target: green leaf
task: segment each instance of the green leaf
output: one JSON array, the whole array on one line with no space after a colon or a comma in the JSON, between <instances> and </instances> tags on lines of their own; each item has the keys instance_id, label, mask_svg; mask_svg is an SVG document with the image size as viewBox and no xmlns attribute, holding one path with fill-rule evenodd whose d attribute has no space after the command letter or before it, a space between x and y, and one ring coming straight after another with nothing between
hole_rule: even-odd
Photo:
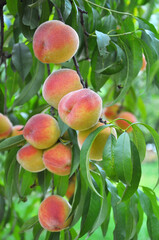
<instances>
[{"instance_id":1,"label":"green leaf","mask_svg":"<svg viewBox=\"0 0 159 240\"><path fill-rule=\"evenodd\" d=\"M124 201L128 199L135 193L138 188L141 176L141 167L139 154L137 149L134 143L132 141L131 144L131 157L133 165L133 170L131 182L130 181L130 186L126 186L125 190L122 197L122 201Z\"/></svg>"},{"instance_id":2,"label":"green leaf","mask_svg":"<svg viewBox=\"0 0 159 240\"><path fill-rule=\"evenodd\" d=\"M30 82L24 87L19 96L14 102L13 107L17 106L22 105L28 101L35 95L37 94L42 84L44 75L44 64L43 64L38 61L34 74L34 76Z\"/></svg>"},{"instance_id":3,"label":"green leaf","mask_svg":"<svg viewBox=\"0 0 159 240\"><path fill-rule=\"evenodd\" d=\"M72 10L72 5L70 1L69 0L65 0L64 3L65 5L64 6L63 17L65 21L66 21L66 20L70 14Z\"/></svg>"},{"instance_id":4,"label":"green leaf","mask_svg":"<svg viewBox=\"0 0 159 240\"><path fill-rule=\"evenodd\" d=\"M72 152L72 160L71 169L70 176L72 176L79 166L80 162L80 151L79 146L77 140L77 135L76 131L72 130L74 129L69 128L68 130L70 138L71 138L71 142L73 143Z\"/></svg>"},{"instance_id":5,"label":"green leaf","mask_svg":"<svg viewBox=\"0 0 159 240\"><path fill-rule=\"evenodd\" d=\"M33 232L34 240L38 240L41 234L44 230L45 229L41 227L43 226L39 225L41 224L37 222L34 226L33 228Z\"/></svg>"},{"instance_id":6,"label":"green leaf","mask_svg":"<svg viewBox=\"0 0 159 240\"><path fill-rule=\"evenodd\" d=\"M110 38L108 35L103 33L96 30L95 32L97 37L97 44L99 52L101 56L106 56L108 53L106 47L108 46L111 39Z\"/></svg>"},{"instance_id":7,"label":"green leaf","mask_svg":"<svg viewBox=\"0 0 159 240\"><path fill-rule=\"evenodd\" d=\"M61 135L62 137L64 133L68 130L69 126L64 123L61 119L59 115L58 116L58 122L60 129Z\"/></svg>"},{"instance_id":8,"label":"green leaf","mask_svg":"<svg viewBox=\"0 0 159 240\"><path fill-rule=\"evenodd\" d=\"M68 186L68 176L59 176L57 188L57 194L61 196L64 196L67 190Z\"/></svg>"},{"instance_id":9,"label":"green leaf","mask_svg":"<svg viewBox=\"0 0 159 240\"><path fill-rule=\"evenodd\" d=\"M11 0L7 0L7 7L9 10L9 11L12 15L16 15L17 13L17 9L18 11L17 6L17 0L13 1Z\"/></svg>"},{"instance_id":10,"label":"green leaf","mask_svg":"<svg viewBox=\"0 0 159 240\"><path fill-rule=\"evenodd\" d=\"M105 237L107 232L110 218L111 206L111 194L108 194L107 197L107 202L106 207L107 205L107 211L105 215L105 219L101 226L103 237Z\"/></svg>"},{"instance_id":11,"label":"green leaf","mask_svg":"<svg viewBox=\"0 0 159 240\"><path fill-rule=\"evenodd\" d=\"M18 136L10 137L4 140L0 143L0 151L5 151L15 147L24 143L25 141L24 137L22 136L24 135L20 135Z\"/></svg>"},{"instance_id":12,"label":"green leaf","mask_svg":"<svg viewBox=\"0 0 159 240\"><path fill-rule=\"evenodd\" d=\"M133 132L133 140L137 148L140 158L140 162L142 162L144 160L146 151L146 147L145 138L143 134L143 133L138 126L134 124L133 126L132 124Z\"/></svg>"},{"instance_id":13,"label":"green leaf","mask_svg":"<svg viewBox=\"0 0 159 240\"><path fill-rule=\"evenodd\" d=\"M29 72L31 68L32 64L32 56L30 51L28 47L23 43L18 43L13 46L12 55L12 62L18 72L23 80L25 79Z\"/></svg>"},{"instance_id":14,"label":"green leaf","mask_svg":"<svg viewBox=\"0 0 159 240\"><path fill-rule=\"evenodd\" d=\"M30 6L26 6L26 8L23 15L22 20L23 24L30 27L30 29L36 29L34 28L38 27L39 23L39 13L38 8L34 7L35 8L30 8Z\"/></svg>"},{"instance_id":15,"label":"green leaf","mask_svg":"<svg viewBox=\"0 0 159 240\"><path fill-rule=\"evenodd\" d=\"M0 194L0 224L2 221L4 216L5 210L5 201L4 196Z\"/></svg>"},{"instance_id":16,"label":"green leaf","mask_svg":"<svg viewBox=\"0 0 159 240\"><path fill-rule=\"evenodd\" d=\"M47 170L45 170L38 173L38 182L40 186L43 193L43 195L44 197L47 191L50 186L50 182L53 176L53 174L52 174Z\"/></svg>"},{"instance_id":17,"label":"green leaf","mask_svg":"<svg viewBox=\"0 0 159 240\"><path fill-rule=\"evenodd\" d=\"M35 216L31 218L26 221L22 226L20 230L20 233L22 233L32 228L38 221L38 216Z\"/></svg>"},{"instance_id":18,"label":"green leaf","mask_svg":"<svg viewBox=\"0 0 159 240\"><path fill-rule=\"evenodd\" d=\"M106 172L106 176L113 180L117 180L116 171L115 173L114 158L114 151L116 142L116 138L111 134L108 138L106 144L104 148L103 155L103 161L99 162L100 166L102 166L102 167L105 171Z\"/></svg>"},{"instance_id":19,"label":"green leaf","mask_svg":"<svg viewBox=\"0 0 159 240\"><path fill-rule=\"evenodd\" d=\"M131 157L131 149L129 136L127 132L123 132L125 133L121 134L117 140L114 151L114 155L115 169L117 175L119 179L128 185L132 184L131 183L132 177L132 171L133 169Z\"/></svg>"},{"instance_id":20,"label":"green leaf","mask_svg":"<svg viewBox=\"0 0 159 240\"><path fill-rule=\"evenodd\" d=\"M110 127L115 125L110 124L106 124L108 125L102 126L98 128L89 135L84 142L81 149L80 158L80 162L81 172L85 180L87 186L88 186L100 196L100 195L95 188L92 182L92 180L89 167L89 153L94 140L95 140L96 136L105 128Z\"/></svg>"}]
</instances>

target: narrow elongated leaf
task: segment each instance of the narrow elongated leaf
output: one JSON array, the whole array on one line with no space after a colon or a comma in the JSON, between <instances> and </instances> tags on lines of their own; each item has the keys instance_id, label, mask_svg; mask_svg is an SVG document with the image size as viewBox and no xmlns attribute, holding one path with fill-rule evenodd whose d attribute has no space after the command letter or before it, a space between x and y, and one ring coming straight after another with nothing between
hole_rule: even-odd
<instances>
[{"instance_id":1,"label":"narrow elongated leaf","mask_svg":"<svg viewBox=\"0 0 159 240\"><path fill-rule=\"evenodd\" d=\"M69 126L64 123L61 119L59 115L58 118L58 122L60 129L61 135L62 137L64 133L68 130Z\"/></svg>"},{"instance_id":2,"label":"narrow elongated leaf","mask_svg":"<svg viewBox=\"0 0 159 240\"><path fill-rule=\"evenodd\" d=\"M122 201L124 201L130 198L136 191L139 185L140 180L141 176L141 166L140 161L139 154L135 145L132 141L131 144L131 157L133 165L133 169L132 178L130 184L130 186L126 186L126 188L124 192L122 197Z\"/></svg>"},{"instance_id":3,"label":"narrow elongated leaf","mask_svg":"<svg viewBox=\"0 0 159 240\"><path fill-rule=\"evenodd\" d=\"M11 0L7 0L7 7L12 15L16 15L17 13L17 0L13 1Z\"/></svg>"},{"instance_id":4,"label":"narrow elongated leaf","mask_svg":"<svg viewBox=\"0 0 159 240\"><path fill-rule=\"evenodd\" d=\"M107 205L106 203L107 207L107 211L105 215L105 219L101 226L103 237L105 237L107 232L110 218L111 206L111 194L108 194L107 197Z\"/></svg>"},{"instance_id":5,"label":"narrow elongated leaf","mask_svg":"<svg viewBox=\"0 0 159 240\"><path fill-rule=\"evenodd\" d=\"M80 155L80 162L81 172L85 180L87 186L88 186L100 196L100 195L95 188L92 182L89 166L89 154L91 147L93 143L93 142L98 134L99 133L105 128L110 127L115 125L112 124L108 124L104 126L101 126L94 131L87 137L82 146L81 152Z\"/></svg>"},{"instance_id":6,"label":"narrow elongated leaf","mask_svg":"<svg viewBox=\"0 0 159 240\"><path fill-rule=\"evenodd\" d=\"M70 128L69 127L68 131L70 138L73 144L72 151L72 160L71 169L70 176L72 176L79 166L80 162L80 151L79 146L77 140L77 135L76 131L75 131Z\"/></svg>"},{"instance_id":7,"label":"narrow elongated leaf","mask_svg":"<svg viewBox=\"0 0 159 240\"><path fill-rule=\"evenodd\" d=\"M26 221L22 226L20 230L20 233L22 233L32 228L38 221L38 216L35 216L31 218Z\"/></svg>"},{"instance_id":8,"label":"narrow elongated leaf","mask_svg":"<svg viewBox=\"0 0 159 240\"><path fill-rule=\"evenodd\" d=\"M138 126L134 124L133 126L132 124L133 132L133 140L136 146L139 153L140 158L140 162L142 162L144 159L146 151L146 147L145 138L143 134L143 133Z\"/></svg>"},{"instance_id":9,"label":"narrow elongated leaf","mask_svg":"<svg viewBox=\"0 0 159 240\"><path fill-rule=\"evenodd\" d=\"M22 105L26 102L30 100L33 96L37 94L41 86L43 81L44 71L44 64L38 62L36 68L34 75L34 76L30 82L24 87L19 96L14 102L13 107L16 106Z\"/></svg>"},{"instance_id":10,"label":"narrow elongated leaf","mask_svg":"<svg viewBox=\"0 0 159 240\"><path fill-rule=\"evenodd\" d=\"M24 137L22 136L24 135L21 135L12 137L6 139L0 143L0 151L5 151L15 147L19 145L24 143L25 141Z\"/></svg>"},{"instance_id":11,"label":"narrow elongated leaf","mask_svg":"<svg viewBox=\"0 0 159 240\"><path fill-rule=\"evenodd\" d=\"M61 196L64 196L67 190L68 186L68 175L66 176L59 176L59 178L57 188L57 194Z\"/></svg>"},{"instance_id":12,"label":"narrow elongated leaf","mask_svg":"<svg viewBox=\"0 0 159 240\"><path fill-rule=\"evenodd\" d=\"M0 224L2 222L5 211L5 202L4 195L3 197L0 193Z\"/></svg>"},{"instance_id":13,"label":"narrow elongated leaf","mask_svg":"<svg viewBox=\"0 0 159 240\"><path fill-rule=\"evenodd\" d=\"M30 51L28 47L23 43L18 43L14 45L12 52L12 62L18 72L23 80L25 79L29 72L31 68L32 64L32 56Z\"/></svg>"},{"instance_id":14,"label":"narrow elongated leaf","mask_svg":"<svg viewBox=\"0 0 159 240\"><path fill-rule=\"evenodd\" d=\"M132 177L132 171L133 165L132 167L131 152L130 141L128 133L124 132L125 133L121 134L117 140L114 151L114 155L115 161L114 159L115 165L115 170L117 175L120 180L129 185L130 185Z\"/></svg>"},{"instance_id":15,"label":"narrow elongated leaf","mask_svg":"<svg viewBox=\"0 0 159 240\"><path fill-rule=\"evenodd\" d=\"M102 166L102 167L105 171L106 172L106 176L113 180L117 180L116 171L115 173L114 158L114 151L116 142L116 138L111 134L108 138L108 139L104 148L103 155L103 161L99 162L100 166Z\"/></svg>"}]
</instances>

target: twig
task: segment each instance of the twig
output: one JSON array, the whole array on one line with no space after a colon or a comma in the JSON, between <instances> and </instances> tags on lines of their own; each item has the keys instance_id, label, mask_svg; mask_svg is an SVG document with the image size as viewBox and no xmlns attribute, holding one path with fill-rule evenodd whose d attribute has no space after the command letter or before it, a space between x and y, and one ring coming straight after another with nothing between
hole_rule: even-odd
<instances>
[{"instance_id":1,"label":"twig","mask_svg":"<svg viewBox=\"0 0 159 240\"><path fill-rule=\"evenodd\" d=\"M3 63L4 53L3 55L3 50L4 36L4 22L3 11L3 7L6 3L6 1L5 0L1 0L0 5L0 13L1 27L1 39L0 52L1 60L1 64Z\"/></svg>"},{"instance_id":2,"label":"twig","mask_svg":"<svg viewBox=\"0 0 159 240\"><path fill-rule=\"evenodd\" d=\"M99 122L104 123L106 126L107 122L108 121L101 119L103 118L99 118Z\"/></svg>"},{"instance_id":3,"label":"twig","mask_svg":"<svg viewBox=\"0 0 159 240\"><path fill-rule=\"evenodd\" d=\"M6 60L4 56L4 60L3 58L5 66L5 80L4 84L5 88L4 97L4 113L6 116L7 112L7 69Z\"/></svg>"},{"instance_id":4,"label":"twig","mask_svg":"<svg viewBox=\"0 0 159 240\"><path fill-rule=\"evenodd\" d=\"M50 66L51 65L47 64L47 67L48 77L51 73Z\"/></svg>"}]
</instances>

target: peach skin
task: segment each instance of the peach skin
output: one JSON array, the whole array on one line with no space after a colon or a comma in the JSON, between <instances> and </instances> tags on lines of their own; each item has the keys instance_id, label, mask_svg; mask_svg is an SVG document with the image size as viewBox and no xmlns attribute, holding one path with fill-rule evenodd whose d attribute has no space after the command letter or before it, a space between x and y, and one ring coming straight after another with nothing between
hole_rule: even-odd
<instances>
[{"instance_id":1,"label":"peach skin","mask_svg":"<svg viewBox=\"0 0 159 240\"><path fill-rule=\"evenodd\" d=\"M77 90L69 93L62 98L59 104L58 109L59 114L63 122L64 122L73 129L82 131L92 127L93 126L97 123L101 115L102 111L102 100L100 96L96 93L93 91L89 89L80 89L82 90Z\"/></svg>"},{"instance_id":2,"label":"peach skin","mask_svg":"<svg viewBox=\"0 0 159 240\"><path fill-rule=\"evenodd\" d=\"M51 20L43 23L37 28L34 34L33 39L33 48L35 56L42 62L45 63L51 63L58 64L63 63L67 61L73 57L78 49L79 45L79 39L78 35L75 30L71 27L58 20Z\"/></svg>"},{"instance_id":3,"label":"peach skin","mask_svg":"<svg viewBox=\"0 0 159 240\"><path fill-rule=\"evenodd\" d=\"M22 125L17 125L13 126L11 135L9 136L11 137L21 135L23 135L23 130L24 126Z\"/></svg>"},{"instance_id":4,"label":"peach skin","mask_svg":"<svg viewBox=\"0 0 159 240\"><path fill-rule=\"evenodd\" d=\"M108 127L104 129L97 135L97 136L94 141L90 150L90 156L89 156L91 160L95 160L98 161L102 160L103 153L105 144L106 144L108 138L111 133L116 137L116 130L113 128ZM80 148L82 148L82 146L85 140L91 132L92 132L99 127L105 125L102 123L98 122L96 125L89 129L84 131L79 131L78 134L78 143Z\"/></svg>"},{"instance_id":5,"label":"peach skin","mask_svg":"<svg viewBox=\"0 0 159 240\"><path fill-rule=\"evenodd\" d=\"M29 119L24 128L23 133L24 137L30 144L39 149L45 149L50 147L57 142L57 141L60 136L60 129L56 120L56 119L51 116L47 114L36 114Z\"/></svg>"},{"instance_id":6,"label":"peach skin","mask_svg":"<svg viewBox=\"0 0 159 240\"><path fill-rule=\"evenodd\" d=\"M70 181L69 179L69 183L66 193L66 197L69 199L72 197L75 191L76 176L74 174L73 177L71 177Z\"/></svg>"},{"instance_id":7,"label":"peach skin","mask_svg":"<svg viewBox=\"0 0 159 240\"><path fill-rule=\"evenodd\" d=\"M128 120L133 123L136 122L137 122L137 120L135 116L130 112L122 112L115 118L123 118L127 120ZM125 130L130 124L123 120L116 120L116 124L122 129ZM133 129L131 126L127 131L128 133L133 131Z\"/></svg>"},{"instance_id":8,"label":"peach skin","mask_svg":"<svg viewBox=\"0 0 159 240\"><path fill-rule=\"evenodd\" d=\"M114 104L114 105L107 107L104 108L103 113L105 117L109 120L114 120L116 117L118 113L118 111L120 107L120 105L118 104Z\"/></svg>"},{"instance_id":9,"label":"peach skin","mask_svg":"<svg viewBox=\"0 0 159 240\"><path fill-rule=\"evenodd\" d=\"M61 176L69 175L71 167L72 157L72 151L70 146L69 145L65 145L61 143L58 143L56 144L50 148L44 151L43 157L43 161L46 168L51 172Z\"/></svg>"},{"instance_id":10,"label":"peach skin","mask_svg":"<svg viewBox=\"0 0 159 240\"><path fill-rule=\"evenodd\" d=\"M12 124L8 117L0 113L0 140L7 138L11 133L12 131Z\"/></svg>"},{"instance_id":11,"label":"peach skin","mask_svg":"<svg viewBox=\"0 0 159 240\"><path fill-rule=\"evenodd\" d=\"M22 167L26 170L32 172L39 172L45 169L42 158L43 152L42 150L34 148L33 146L28 143L27 142L17 153L17 160Z\"/></svg>"},{"instance_id":12,"label":"peach skin","mask_svg":"<svg viewBox=\"0 0 159 240\"><path fill-rule=\"evenodd\" d=\"M68 217L71 211L71 205L68 203L69 202L62 197L57 195L52 195L43 200L39 208L38 214L38 218L40 223L43 228L49 231L54 232L58 232L62 230L67 228L70 224L72 219L72 217Z\"/></svg>"},{"instance_id":13,"label":"peach skin","mask_svg":"<svg viewBox=\"0 0 159 240\"><path fill-rule=\"evenodd\" d=\"M81 89L83 88L81 82L80 84L80 80L79 76L76 71L69 69L62 69L54 72L50 75L48 77L45 81L43 87L42 91L44 99L46 100L46 102L52 106L57 109L60 101L63 96L70 92Z\"/></svg>"}]
</instances>

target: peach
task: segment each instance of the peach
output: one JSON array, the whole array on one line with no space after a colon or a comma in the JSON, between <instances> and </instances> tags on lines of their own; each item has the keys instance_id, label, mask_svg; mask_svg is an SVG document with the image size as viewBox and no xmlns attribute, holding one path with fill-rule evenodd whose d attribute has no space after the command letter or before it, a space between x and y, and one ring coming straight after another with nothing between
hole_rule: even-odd
<instances>
[{"instance_id":1,"label":"peach","mask_svg":"<svg viewBox=\"0 0 159 240\"><path fill-rule=\"evenodd\" d=\"M57 141L60 136L60 129L56 119L51 116L47 114L36 114L29 119L24 128L23 133L24 137L30 144L39 149L45 149L50 147L57 142Z\"/></svg>"},{"instance_id":2,"label":"peach","mask_svg":"<svg viewBox=\"0 0 159 240\"><path fill-rule=\"evenodd\" d=\"M121 112L118 116L117 114L117 118L122 118L128 120L132 123L137 122L137 119L136 118L132 113L128 112ZM127 128L131 125L127 122L123 120L116 120L116 124L122 129L124 130L128 128L127 132L128 132L128 133L132 131L134 129L132 128L133 127Z\"/></svg>"},{"instance_id":3,"label":"peach","mask_svg":"<svg viewBox=\"0 0 159 240\"><path fill-rule=\"evenodd\" d=\"M26 170L32 172L39 172L45 169L45 167L43 163L42 157L43 155L43 151L39 149L37 149L28 143L27 142L17 153L17 160L22 167Z\"/></svg>"},{"instance_id":4,"label":"peach","mask_svg":"<svg viewBox=\"0 0 159 240\"><path fill-rule=\"evenodd\" d=\"M42 91L44 99L46 100L46 102L52 106L57 109L60 101L63 96L72 91L78 90L83 88L81 82L80 84L80 80L79 76L76 71L69 69L60 69L62 70L58 70L49 75L47 79L45 80Z\"/></svg>"},{"instance_id":5,"label":"peach","mask_svg":"<svg viewBox=\"0 0 159 240\"><path fill-rule=\"evenodd\" d=\"M12 124L8 117L0 113L0 140L7 138L11 133L12 131Z\"/></svg>"},{"instance_id":6,"label":"peach","mask_svg":"<svg viewBox=\"0 0 159 240\"><path fill-rule=\"evenodd\" d=\"M105 117L109 120L114 120L116 117L118 113L118 111L120 107L120 105L118 104L114 104L114 105L107 107L104 108L103 113Z\"/></svg>"},{"instance_id":7,"label":"peach","mask_svg":"<svg viewBox=\"0 0 159 240\"><path fill-rule=\"evenodd\" d=\"M50 20L52 21L47 21L41 24L36 30L33 37L33 48L35 56L42 62L45 63L51 63L58 64L63 63L67 61L73 57L78 49L79 45L79 39L78 35L75 30L71 27L58 20Z\"/></svg>"},{"instance_id":8,"label":"peach","mask_svg":"<svg viewBox=\"0 0 159 240\"><path fill-rule=\"evenodd\" d=\"M70 179L68 187L66 193L66 197L69 199L72 197L75 191L75 187L76 177L74 176L72 177L70 178L72 179Z\"/></svg>"},{"instance_id":9,"label":"peach","mask_svg":"<svg viewBox=\"0 0 159 240\"><path fill-rule=\"evenodd\" d=\"M52 195L43 200L39 208L38 215L39 221L42 227L47 230L53 232L58 232L62 230L67 228L70 224L72 219L72 217L68 217L71 211L71 205L68 203L69 202L62 197L57 195Z\"/></svg>"},{"instance_id":10,"label":"peach","mask_svg":"<svg viewBox=\"0 0 159 240\"><path fill-rule=\"evenodd\" d=\"M105 144L106 144L108 138L111 133L116 137L116 130L113 128L108 127L104 129L98 134L93 143L90 150L90 154L89 156L91 160L95 160L98 161L102 160L103 153ZM88 136L88 135L99 127L104 125L104 124L100 122L96 124L96 125L89 129L84 131L79 131L77 136L78 140L79 147L82 148L82 146L85 140Z\"/></svg>"},{"instance_id":11,"label":"peach","mask_svg":"<svg viewBox=\"0 0 159 240\"><path fill-rule=\"evenodd\" d=\"M147 63L145 57L144 53L142 56L142 64L141 71L144 71L146 68Z\"/></svg>"},{"instance_id":12,"label":"peach","mask_svg":"<svg viewBox=\"0 0 159 240\"><path fill-rule=\"evenodd\" d=\"M96 93L93 91L89 89L80 89L82 90L77 90L69 93L64 96L61 100L58 106L58 111L61 118L63 122L64 122L73 129L82 131L92 127L97 123L101 115L102 111L102 100L100 96Z\"/></svg>"},{"instance_id":13,"label":"peach","mask_svg":"<svg viewBox=\"0 0 159 240\"><path fill-rule=\"evenodd\" d=\"M21 135L23 135L23 130L24 126L22 125L17 125L13 126L11 135L9 136L11 137Z\"/></svg>"},{"instance_id":14,"label":"peach","mask_svg":"<svg viewBox=\"0 0 159 240\"><path fill-rule=\"evenodd\" d=\"M61 176L69 175L71 167L72 157L72 151L70 146L69 145L65 145L62 143L58 143L56 144L50 148L44 151L43 157L43 161L46 168L51 172Z\"/></svg>"}]
</instances>

